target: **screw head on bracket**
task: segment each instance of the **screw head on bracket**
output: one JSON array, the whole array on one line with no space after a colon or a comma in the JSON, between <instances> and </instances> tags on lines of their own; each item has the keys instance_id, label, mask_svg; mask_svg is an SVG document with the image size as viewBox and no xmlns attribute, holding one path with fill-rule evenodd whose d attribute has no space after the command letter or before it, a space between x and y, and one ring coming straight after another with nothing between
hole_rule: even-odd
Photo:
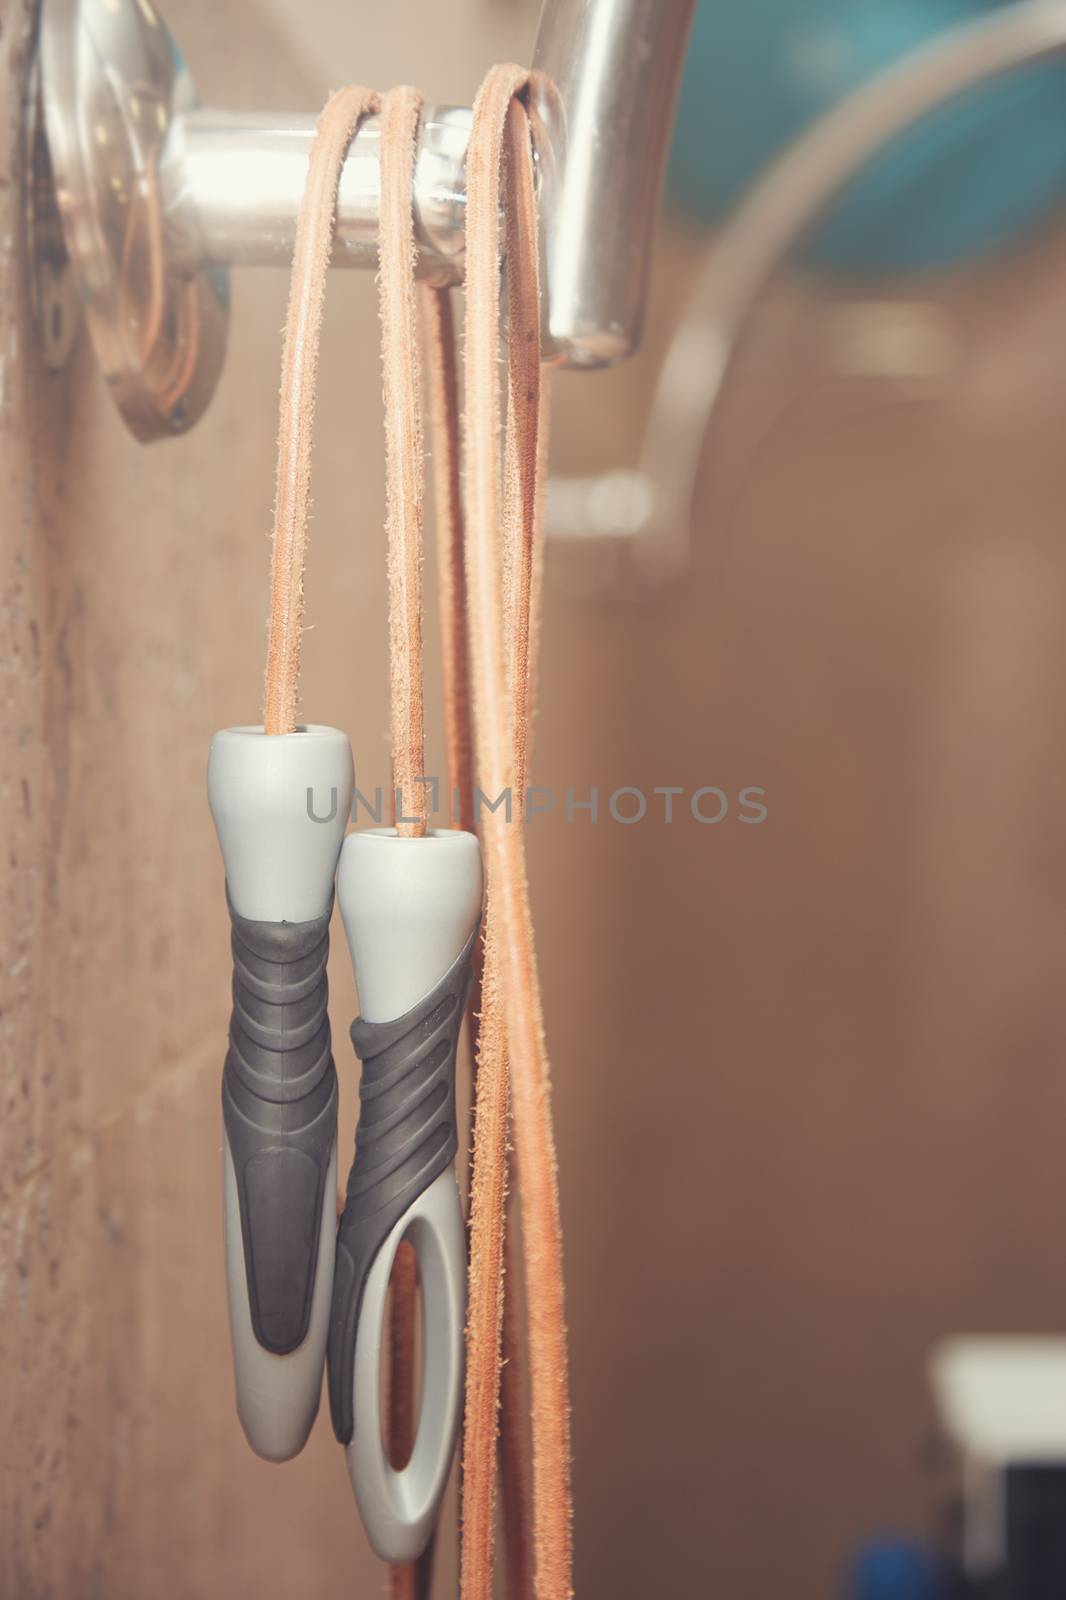
<instances>
[{"instance_id":1,"label":"screw head on bracket","mask_svg":"<svg viewBox=\"0 0 1066 1600\"><path fill-rule=\"evenodd\" d=\"M44 123L63 238L77 293L84 306L96 355L121 413L134 435L145 441L186 431L201 416L213 393L223 363L228 316L228 275L222 266L176 255L171 247L170 202L165 181L167 140L176 121L197 103L191 80L164 23L146 0L45 0L41 17L40 78Z\"/></svg>"}]
</instances>

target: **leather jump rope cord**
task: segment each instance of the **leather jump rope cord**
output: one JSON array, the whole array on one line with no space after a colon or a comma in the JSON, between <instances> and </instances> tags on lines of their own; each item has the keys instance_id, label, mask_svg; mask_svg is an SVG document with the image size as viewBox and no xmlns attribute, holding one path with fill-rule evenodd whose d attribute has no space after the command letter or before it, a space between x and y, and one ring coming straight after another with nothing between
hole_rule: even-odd
<instances>
[{"instance_id":1,"label":"leather jump rope cord","mask_svg":"<svg viewBox=\"0 0 1066 1600\"><path fill-rule=\"evenodd\" d=\"M427 393L432 441L431 457L435 521L446 766L451 792L450 806L455 824L464 831L476 832L474 809L474 767L464 554L465 537L462 498L459 390L457 346L450 290L426 284L422 290L427 376Z\"/></svg>"},{"instance_id":2,"label":"leather jump rope cord","mask_svg":"<svg viewBox=\"0 0 1066 1600\"><path fill-rule=\"evenodd\" d=\"M425 835L427 825L427 790L424 778L424 692L422 614L424 447L415 274L413 180L423 96L413 87L401 86L387 93L382 100L380 144L379 299L386 448L386 505L390 712L393 790L396 832L409 838ZM405 1242L398 1251L391 1278L388 1338L390 1355L387 1406L388 1443L394 1467L405 1465L413 1449L416 1427L414 1404L418 1277L415 1250ZM429 1592L433 1558L433 1542L417 1562L389 1566L389 1600L419 1600Z\"/></svg>"},{"instance_id":3,"label":"leather jump rope cord","mask_svg":"<svg viewBox=\"0 0 1066 1600\"><path fill-rule=\"evenodd\" d=\"M559 1211L547 1068L521 828L491 809L483 822L488 901L471 1202L471 1254L461 1576L463 1600L489 1600L491 1593L496 1441L503 1289L509 1067L512 1087L515 1153L524 1243L533 1461L532 1542L536 1600L563 1600L572 1593L568 1386ZM468 161L466 407L469 500L465 579L478 782L487 795L522 792L528 743L536 624L540 389L536 277L537 249L528 120L518 99L528 75L518 67L491 70L477 98ZM314 407L320 331L339 174L358 121L381 106L378 96L364 87L338 90L322 112L300 210L283 356L264 724L266 734L290 733L296 726ZM425 807L412 780L421 775L420 470L401 471L390 480L390 653L390 706L395 737L394 778L413 832L425 830ZM508 432L502 463L506 482L501 509L497 352L499 319L500 205L505 177L507 197L516 196L508 262L510 301ZM408 336L405 356L394 347L413 329L413 294L382 286L383 320L389 299L386 371L417 394L417 344ZM421 431L416 409L398 405L387 445L394 464L415 445L420 469ZM418 117L410 91L398 91L391 105L412 154ZM465 720L460 691L449 712L457 724ZM387 213L390 185L382 174L383 218ZM506 554L499 559L501 519Z\"/></svg>"},{"instance_id":4,"label":"leather jump rope cord","mask_svg":"<svg viewBox=\"0 0 1066 1600\"><path fill-rule=\"evenodd\" d=\"M431 427L446 763L454 808L453 821L465 831L475 831L474 764L460 456L459 388L455 330L450 291L433 286L423 287L428 399ZM500 1366L499 1460L506 1567L505 1591L511 1600L530 1600L532 1588L527 1509L529 1498L525 1432L526 1409L514 1288L518 1266L513 1257L513 1240L507 1239ZM469 1548L484 1547L486 1531L492 1528L493 1465L491 1448L476 1468L467 1461L476 1481L464 1490ZM506 1138L506 1102L490 1105L488 1086L480 1110L483 1131L491 1124L494 1130L490 1144ZM488 1328L474 1362L493 1370L493 1304L490 1299ZM474 1023L474 1054L477 1058L476 1021L481 1009L481 961L475 967L469 1011ZM529 594L532 607L539 596L539 558ZM482 1324L486 1308L478 1307L472 1327ZM478 1262L478 1279L491 1282L491 1271L485 1276ZM486 1377L474 1386L479 1393L490 1383Z\"/></svg>"},{"instance_id":5,"label":"leather jump rope cord","mask_svg":"<svg viewBox=\"0 0 1066 1600\"><path fill-rule=\"evenodd\" d=\"M513 1228L506 1223L504 1258L505 1271L503 1318L501 1338L500 1425L498 1447L505 1571L504 1592L509 1600L534 1600L533 1571L529 1521L530 1491L526 1431L528 1392L524 1379L516 1290L520 1267Z\"/></svg>"},{"instance_id":6,"label":"leather jump rope cord","mask_svg":"<svg viewBox=\"0 0 1066 1600\"><path fill-rule=\"evenodd\" d=\"M387 448L391 726L398 829L424 832L426 795L422 777L424 738L422 650L422 435L415 298L412 185L421 96L404 87L388 94L382 104L380 267L379 273ZM529 664L539 486L540 353L535 210L527 120L517 108L507 116L507 171L525 168L506 216L511 316L508 370L508 425L505 436L502 596L508 622L507 679L517 792L524 793L531 683ZM465 582L456 361L449 298L438 290L426 291L431 402L438 447L434 453L442 585L444 684L450 774L472 815L472 749L468 641L462 605L470 596ZM416 1284L412 1262L393 1275L390 1429L394 1451L409 1451L413 1435L411 1393ZM512 1389L502 1458L511 1593L530 1590L523 1507L522 1413ZM428 1588L430 1552L422 1563L389 1569L394 1600L407 1600ZM502 1114L490 1119L506 1171L506 1060L504 1055ZM492 1431L479 1470L495 1482L495 1396ZM513 1319L508 1322L508 1354L517 1374L517 1341ZM488 949L497 948L490 909ZM493 1229L503 1243L503 1211ZM503 1312L503 1273L495 1312ZM489 954L490 972L498 966L498 956Z\"/></svg>"},{"instance_id":7,"label":"leather jump rope cord","mask_svg":"<svg viewBox=\"0 0 1066 1600\"><path fill-rule=\"evenodd\" d=\"M431 427L446 762L455 826L475 832L474 763L461 482L460 416L457 349L450 291L428 285L423 289L429 407ZM529 1500L525 1444L525 1417L511 1259L512 1241L507 1241L502 1315L499 1461L506 1567L505 1592L511 1600L532 1600L531 1569L526 1508ZM480 1529L491 1527L492 1464L491 1452L477 1473L479 1488L468 1491L467 1511L473 1518L472 1498L481 1500ZM468 1009L476 1065L478 1020L482 1007L482 950L477 950ZM477 1116L477 1076L475 1070L471 1106ZM506 1128L496 1113L496 1138L505 1137ZM487 1363L491 1372L491 1314ZM485 1124L490 1120L487 1106L481 1107Z\"/></svg>"},{"instance_id":8,"label":"leather jump rope cord","mask_svg":"<svg viewBox=\"0 0 1066 1600\"><path fill-rule=\"evenodd\" d=\"M507 456L504 473L506 503L503 577L506 615L511 619L509 652L516 755L516 802L523 809L533 736L543 570L541 498L547 459L549 385L541 382L535 198L529 161L529 130L524 118L509 114L506 131L508 171L530 179L511 183L511 202L505 213L509 303L513 308L508 327L508 420L504 434ZM517 1303L518 1277L521 1267L514 1229L505 1215L503 1317L501 1331L499 1458L506 1593L510 1600L533 1600L534 1582L529 1513L531 1494L527 1461L526 1421L528 1406Z\"/></svg>"},{"instance_id":9,"label":"leather jump rope cord","mask_svg":"<svg viewBox=\"0 0 1066 1600\"><path fill-rule=\"evenodd\" d=\"M431 428L446 764L453 809L452 822L465 831L476 831L474 804L475 769L465 566L465 537L461 485L460 410L457 349L450 291L428 285L424 290L428 392ZM489 1408L489 1423L478 1430L478 1445L464 1449L461 1491L461 1537L468 1567L472 1550L482 1551L482 1565L491 1567L495 1477L495 1403L491 1392L499 1362L495 1299L471 1288L468 1294L466 1416L484 1415ZM506 1138L506 1102L487 1079L480 1100L477 1067L479 1023L483 1009L483 946L476 953L468 1010L471 1023L473 1064L472 1116L483 1132L492 1124L492 1143ZM525 1549L525 1540L514 1520L516 1511L524 1526L524 1472L520 1411L513 1435L519 1450L500 1449L508 1571ZM493 1231L486 1263L484 1235L471 1263L471 1278L486 1289L500 1280L502 1238ZM507 1584L509 1600L524 1600L529 1581ZM468 1245L471 1241L474 1218L483 1211L472 1206L469 1218ZM504 1349L504 1360L518 1353ZM501 1432L508 1425L501 1414Z\"/></svg>"},{"instance_id":10,"label":"leather jump rope cord","mask_svg":"<svg viewBox=\"0 0 1066 1600\"><path fill-rule=\"evenodd\" d=\"M521 1373L512 1240L505 1260L503 1238L506 1191L507 1048L494 1063L489 1039L500 1040L498 941L491 939L487 1012L475 997L486 1034L487 1073L476 1082L476 1163L481 1196L471 1203L471 1282L468 1317L467 1428L462 1495L464 1596L489 1591L493 1557L496 1416L499 1391L499 1444L508 1596L521 1600L532 1594L525 1431L525 1394ZM542 565L539 496L546 451L546 386L540 387L536 249L532 183L517 184L515 203L507 208L509 297L514 306L508 342L509 403L501 584L506 591L508 679L516 744L516 790L522 794L531 728ZM471 699L459 462L459 401L451 302L447 290L424 290L436 516L447 764L461 828L474 828ZM528 168L528 132L523 114L508 115L509 160L525 153ZM499 305L494 293L491 312L495 328ZM529 413L540 395L540 414Z\"/></svg>"},{"instance_id":11,"label":"leather jump rope cord","mask_svg":"<svg viewBox=\"0 0 1066 1600\"><path fill-rule=\"evenodd\" d=\"M483 1006L479 1036L477 1108L471 1188L471 1255L461 1569L462 1600L490 1600L492 1579L493 1484L502 1308L508 1069L524 1255L531 1408L533 1589L538 1600L565 1600L572 1592L569 1412L561 1237L549 1079L526 874L523 831L500 810L488 810L481 823L488 885ZM465 411L467 462L466 581L479 787L491 797L517 789L525 774L532 680L529 651L537 627L527 619L538 585L534 575L540 445L539 324L536 221L528 118L519 98L529 79L524 69L505 65L489 71L475 103L467 166ZM503 533L508 554L500 561L500 404L497 380L501 198L508 202L508 434L503 453Z\"/></svg>"},{"instance_id":12,"label":"leather jump rope cord","mask_svg":"<svg viewBox=\"0 0 1066 1600\"><path fill-rule=\"evenodd\" d=\"M410 837L424 836L427 828L427 786L424 773L424 702L422 608L424 446L415 275L413 176L423 96L410 86L392 89L382 101L380 146L379 305L381 323L386 447L390 725L397 833Z\"/></svg>"},{"instance_id":13,"label":"leather jump rope cord","mask_svg":"<svg viewBox=\"0 0 1066 1600\"><path fill-rule=\"evenodd\" d=\"M282 361L264 715L265 734L285 734L295 730L303 621L303 585L310 503L311 457L319 347L326 279L333 239L338 181L347 150L362 118L379 110L380 98L372 89L351 85L333 94L320 114L298 217Z\"/></svg>"},{"instance_id":14,"label":"leather jump rope cord","mask_svg":"<svg viewBox=\"0 0 1066 1600\"><path fill-rule=\"evenodd\" d=\"M521 1267L514 1229L505 1222L504 1299L501 1347L500 1427L499 1454L505 1558L505 1592L511 1600L534 1600L533 1560L529 1522L530 1491L526 1438L528 1403L517 1303L518 1277ZM516 789L524 802L533 742L543 585L542 491L546 477L549 428L549 384L539 382L539 285L533 277L532 298L521 303L533 312L539 400L536 425L536 456L533 460L529 492L520 505L524 513L521 575L515 587L517 604L512 684L516 725L523 729ZM518 271L523 260L520 239L512 237L512 229L530 225L517 206L507 209L508 259ZM509 339L521 338L521 322L511 320ZM522 199L533 202L532 185L522 185ZM528 361L531 347L527 339L518 346ZM514 412L514 383L509 383L509 402ZM512 118L507 128L529 139L525 129L515 130Z\"/></svg>"}]
</instances>

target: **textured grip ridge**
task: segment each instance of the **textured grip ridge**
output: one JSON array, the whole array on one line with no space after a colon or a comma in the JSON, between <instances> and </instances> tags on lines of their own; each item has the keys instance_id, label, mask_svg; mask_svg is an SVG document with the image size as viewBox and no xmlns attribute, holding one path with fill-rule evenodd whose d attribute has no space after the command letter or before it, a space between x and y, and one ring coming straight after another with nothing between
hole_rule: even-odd
<instances>
[{"instance_id":1,"label":"textured grip ridge","mask_svg":"<svg viewBox=\"0 0 1066 1600\"><path fill-rule=\"evenodd\" d=\"M233 969L233 1006L222 1088L224 1122L237 1183L251 1322L258 1343L276 1355L296 1349L307 1336L316 1271L326 1179L336 1137L338 1093L327 1010L327 966L330 913L305 923L252 922L239 916L231 906Z\"/></svg>"},{"instance_id":2,"label":"textured grip ridge","mask_svg":"<svg viewBox=\"0 0 1066 1600\"><path fill-rule=\"evenodd\" d=\"M334 1430L340 1443L348 1445L354 1432L353 1377L356 1332L364 1280L380 1248L410 1206L453 1161L457 1150L455 1099L456 1054L469 984L476 928L458 960L425 1000L395 1021L372 1024L357 1018L351 1029L352 1042L363 1064L355 1154L338 1234L328 1355L329 1395Z\"/></svg>"}]
</instances>

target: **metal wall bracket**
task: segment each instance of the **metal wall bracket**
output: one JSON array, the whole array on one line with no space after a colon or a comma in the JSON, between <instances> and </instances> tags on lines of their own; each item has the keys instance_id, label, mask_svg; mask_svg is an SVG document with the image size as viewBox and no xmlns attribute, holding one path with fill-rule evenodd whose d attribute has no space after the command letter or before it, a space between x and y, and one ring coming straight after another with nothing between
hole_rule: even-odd
<instances>
[{"instance_id":1,"label":"metal wall bracket","mask_svg":"<svg viewBox=\"0 0 1066 1600\"><path fill-rule=\"evenodd\" d=\"M176 239L171 225L172 199L163 182L163 157L176 124L196 104L192 83L165 26L144 0L46 0L41 19L40 88L56 204L78 297L84 307L96 355L121 413L136 436L145 440L186 429L199 417L212 394L224 359L229 290L224 267L192 258Z\"/></svg>"},{"instance_id":2,"label":"metal wall bracket","mask_svg":"<svg viewBox=\"0 0 1066 1600\"><path fill-rule=\"evenodd\" d=\"M60 362L69 325L70 284L83 304L97 357L127 425L143 441L185 431L204 413L225 359L229 265L288 265L315 117L235 115L199 109L183 57L150 0L43 0L40 42L40 104L46 141L38 137L29 190L34 198L35 270L46 353ZM545 358L561 365L598 368L626 358L638 340L678 81L694 0L547 0L541 20L529 100L538 162L545 269ZM441 283L462 280L466 158L471 112L466 108L428 108L416 168L416 234L422 273ZM371 117L353 141L339 187L335 266L373 266L376 261L378 199L377 122Z\"/></svg>"}]
</instances>

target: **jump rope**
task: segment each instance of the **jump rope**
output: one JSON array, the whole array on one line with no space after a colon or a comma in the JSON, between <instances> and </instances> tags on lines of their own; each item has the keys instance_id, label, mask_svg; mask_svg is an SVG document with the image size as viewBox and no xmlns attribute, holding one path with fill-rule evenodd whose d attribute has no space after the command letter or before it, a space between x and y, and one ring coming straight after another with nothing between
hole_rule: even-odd
<instances>
[{"instance_id":1,"label":"jump rope","mask_svg":"<svg viewBox=\"0 0 1066 1600\"><path fill-rule=\"evenodd\" d=\"M549 1079L521 823L535 699L541 584L540 502L547 431L547 386L541 383L537 223L524 69L493 67L476 98L467 162L465 401L465 501L461 490L459 376L449 291L422 288L431 421L448 781L461 798L458 829L431 830L424 767L422 612L423 440L412 193L422 96L406 87L383 96L352 86L332 96L319 120L299 216L283 354L264 724L216 734L209 763L209 795L224 859L233 935L234 1001L224 1079L226 1260L238 1410L252 1448L276 1461L299 1453L315 1420L325 1362L333 1421L372 1546L390 1565L393 1596L425 1593L432 1537L462 1411L460 1582L461 1600L491 1600L499 1469L509 1595L561 1600L572 1592L569 1412L561 1240ZM361 119L381 111L380 303L385 402L390 711L395 827L345 835L353 788L352 750L341 731L296 723L319 336L340 169ZM326 957L335 883L356 974L362 1012L351 1033L363 1065L356 1150L339 1225L335 1232L337 1086L327 1008ZM459 1031L472 984L475 1074L468 1230L464 1236L456 1175L455 1067ZM506 1230L509 1136L513 1146L523 1262ZM501 267L507 276L506 410L502 428L499 369ZM421 1406L413 1408L417 1284L424 1306ZM380 1414L384 1338L391 1351L384 1431ZM484 797L512 796L511 809L474 806L475 785ZM519 1320L529 1369L527 1413ZM523 1272L522 1319L513 1282Z\"/></svg>"}]
</instances>

